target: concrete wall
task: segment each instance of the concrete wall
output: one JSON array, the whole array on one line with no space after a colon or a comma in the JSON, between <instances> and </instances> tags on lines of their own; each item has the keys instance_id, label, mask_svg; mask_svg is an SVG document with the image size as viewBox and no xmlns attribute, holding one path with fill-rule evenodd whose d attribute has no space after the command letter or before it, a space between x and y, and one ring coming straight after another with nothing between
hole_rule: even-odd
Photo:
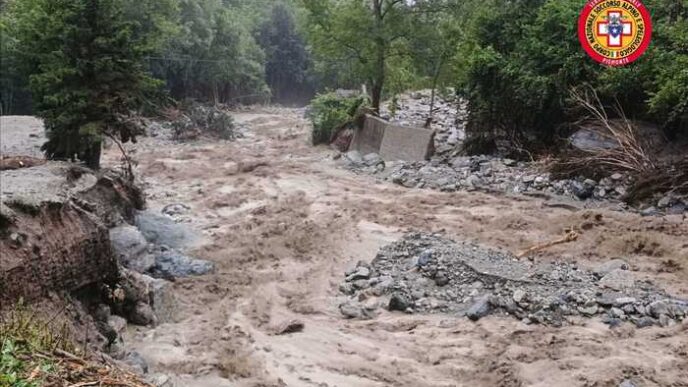
<instances>
[{"instance_id":1,"label":"concrete wall","mask_svg":"<svg viewBox=\"0 0 688 387\"><path fill-rule=\"evenodd\" d=\"M429 158L433 152L432 143L433 145L434 132L423 128L401 126L392 124L377 117L367 115L362 129L357 130L351 143L349 150L357 150L363 155L371 153L378 153L383 159L389 160L421 161Z\"/></svg>"},{"instance_id":2,"label":"concrete wall","mask_svg":"<svg viewBox=\"0 0 688 387\"><path fill-rule=\"evenodd\" d=\"M371 153L379 153L385 131L387 127L387 122L377 117L366 115L363 129L358 129L354 135L349 150L357 150L363 155Z\"/></svg>"},{"instance_id":3,"label":"concrete wall","mask_svg":"<svg viewBox=\"0 0 688 387\"><path fill-rule=\"evenodd\" d=\"M386 128L379 154L385 160L389 160L420 161L429 159L433 151L432 147L434 135L434 131L422 128L408 127L394 125L390 125Z\"/></svg>"}]
</instances>

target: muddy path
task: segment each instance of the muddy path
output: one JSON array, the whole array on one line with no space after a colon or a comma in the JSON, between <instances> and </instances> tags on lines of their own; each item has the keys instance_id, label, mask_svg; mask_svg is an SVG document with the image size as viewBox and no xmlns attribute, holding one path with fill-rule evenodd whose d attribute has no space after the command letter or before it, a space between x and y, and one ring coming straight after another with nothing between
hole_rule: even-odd
<instances>
[{"instance_id":1,"label":"muddy path","mask_svg":"<svg viewBox=\"0 0 688 387\"><path fill-rule=\"evenodd\" d=\"M147 187L149 207L155 210L179 202L191 208L178 219L203 232L206 241L189 252L217 264L214 274L177 280L174 284L179 303L177 321L152 328L129 327L125 345L142 354L153 371L174 375L180 386L616 386L627 378L641 386L688 386L688 324L640 329L627 324L612 330L596 319L581 320L562 328L528 325L507 317L489 316L474 323L463 317L444 315L422 316L389 311L372 320L345 320L337 309L342 296L337 292L345 271L359 260L371 261L379 248L411 230L439 232L454 240L471 240L517 252L537 243L560 238L569 226L584 230L578 241L548 248L534 259L576 261L585 268L621 256L630 263L638 279L651 279L675 295L688 296L688 223L681 216L649 218L605 210L576 211L550 207L542 199L486 195L478 192L448 193L402 188L338 168L332 150L308 146L308 126L296 109L266 109L237 113L235 119L249 128L246 137L233 142L202 141L180 144L157 138L145 138L131 148ZM279 327L293 319L305 324L302 332L278 335ZM112 148L106 154L107 163L114 164L119 156ZM589 222L599 213L601 221Z\"/></svg>"}]
</instances>

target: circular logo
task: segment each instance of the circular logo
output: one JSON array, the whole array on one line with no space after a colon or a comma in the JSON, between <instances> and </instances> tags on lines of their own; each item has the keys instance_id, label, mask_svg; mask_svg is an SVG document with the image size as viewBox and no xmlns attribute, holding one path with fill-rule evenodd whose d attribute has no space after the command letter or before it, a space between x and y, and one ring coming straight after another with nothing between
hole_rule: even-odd
<instances>
[{"instance_id":1,"label":"circular logo","mask_svg":"<svg viewBox=\"0 0 688 387\"><path fill-rule=\"evenodd\" d=\"M586 52L596 61L608 66L619 66L628 64L639 58L645 51L650 44L652 28L651 18L647 9L640 0L590 0L586 4L579 17L578 28L579 39Z\"/></svg>"}]
</instances>

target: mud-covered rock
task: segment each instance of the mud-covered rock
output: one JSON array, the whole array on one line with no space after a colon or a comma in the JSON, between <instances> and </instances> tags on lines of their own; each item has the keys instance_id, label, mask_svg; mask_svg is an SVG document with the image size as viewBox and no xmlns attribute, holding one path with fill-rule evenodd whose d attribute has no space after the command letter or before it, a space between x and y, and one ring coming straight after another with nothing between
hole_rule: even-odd
<instances>
[{"instance_id":1,"label":"mud-covered rock","mask_svg":"<svg viewBox=\"0 0 688 387\"><path fill-rule=\"evenodd\" d=\"M138 273L130 270L122 269L122 277L119 282L124 294L124 298L116 305L118 314L123 316L133 323L141 325L146 325L153 322L160 323L173 321L177 305L171 283L162 279L156 279L144 274ZM143 309L139 304L147 304L155 316L154 320L145 316L149 312ZM142 324L138 321L149 321ZM137 306L141 309L136 310ZM142 311L143 316L140 315Z\"/></svg>"},{"instance_id":2,"label":"mud-covered rock","mask_svg":"<svg viewBox=\"0 0 688 387\"><path fill-rule=\"evenodd\" d=\"M109 230L110 239L114 252L122 265L137 272L144 273L150 270L155 265L155 257L147 252L149 244L139 230L133 226L126 224L111 229Z\"/></svg>"},{"instance_id":3,"label":"mud-covered rock","mask_svg":"<svg viewBox=\"0 0 688 387\"><path fill-rule=\"evenodd\" d=\"M151 210L145 210L138 213L135 218L136 225L148 242L158 245L163 245L173 249L178 249L187 248L193 245L198 241L199 237L195 232L185 225L177 223L171 218Z\"/></svg>"},{"instance_id":4,"label":"mud-covered rock","mask_svg":"<svg viewBox=\"0 0 688 387\"><path fill-rule=\"evenodd\" d=\"M155 253L155 264L151 270L151 274L155 277L162 278L169 278L184 277L208 274L214 269L213 263L208 261L194 258L182 254L175 250L160 251Z\"/></svg>"}]
</instances>

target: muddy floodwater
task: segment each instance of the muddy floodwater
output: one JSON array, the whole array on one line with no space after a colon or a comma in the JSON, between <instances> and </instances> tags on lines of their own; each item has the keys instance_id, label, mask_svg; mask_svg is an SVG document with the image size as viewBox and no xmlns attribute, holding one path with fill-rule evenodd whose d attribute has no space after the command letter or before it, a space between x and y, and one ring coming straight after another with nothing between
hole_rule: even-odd
<instances>
[{"instance_id":1,"label":"muddy floodwater","mask_svg":"<svg viewBox=\"0 0 688 387\"><path fill-rule=\"evenodd\" d=\"M502 313L488 315L475 322L458 313L430 313L390 311L380 306L372 318L347 318L338 307L350 297L339 289L347 274L359 261L372 262L379 250L411 232L436 233L449 240L474 242L516 254L534 245L561 238L572 227L581 233L575 241L554 245L531 256L538 265L561 261L590 272L606 262L622 258L635 282L648 280L668 294L685 298L688 294L688 224L682 215L645 217L629 212L602 209L578 210L574 207L547 207L541 198L473 192L443 192L402 187L341 168L331 148L309 146L309 128L301 110L264 108L236 113L235 118L245 135L235 141L200 140L178 144L162 135L128 145L147 193L149 211L160 211L167 206L180 204L172 217L202 235L201 241L183 252L214 264L211 274L177 279L172 286L178 299L175 319L152 328L129 326L125 339L126 349L137 351L147 362L151 372L168 374L182 386L604 386L617 386L626 382L639 386L683 386L688 382L688 324L680 319L640 329L627 320L611 328L600 316L571 316L558 326L528 322ZM114 166L120 163L118 150L107 149L104 164ZM381 301L369 296L364 302Z\"/></svg>"}]
</instances>

